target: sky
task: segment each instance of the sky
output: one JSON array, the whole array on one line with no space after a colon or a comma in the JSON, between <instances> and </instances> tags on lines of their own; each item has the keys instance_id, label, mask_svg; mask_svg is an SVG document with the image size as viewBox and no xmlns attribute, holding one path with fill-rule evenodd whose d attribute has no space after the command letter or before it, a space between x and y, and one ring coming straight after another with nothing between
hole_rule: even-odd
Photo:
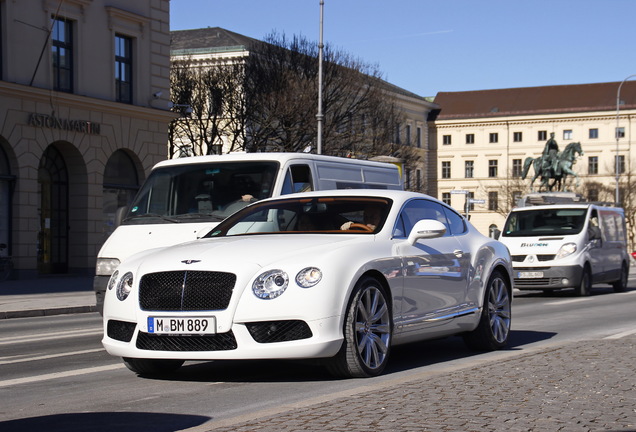
<instances>
[{"instance_id":1,"label":"sky","mask_svg":"<svg viewBox=\"0 0 636 432\"><path fill-rule=\"evenodd\" d=\"M377 65L385 80L420 96L433 96L442 91L466 91L521 87L609 82L619 82L636 73L636 0L328 0L324 0L323 41L371 65ZM320 27L320 0L171 0L171 30L219 27L260 40L273 33L287 36L300 35L318 43Z\"/></svg>"}]
</instances>

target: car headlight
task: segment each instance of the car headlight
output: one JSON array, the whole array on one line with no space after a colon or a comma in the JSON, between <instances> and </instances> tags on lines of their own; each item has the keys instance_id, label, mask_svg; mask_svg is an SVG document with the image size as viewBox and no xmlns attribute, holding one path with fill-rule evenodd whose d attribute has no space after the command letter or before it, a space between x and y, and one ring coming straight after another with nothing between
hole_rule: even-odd
<instances>
[{"instance_id":1,"label":"car headlight","mask_svg":"<svg viewBox=\"0 0 636 432\"><path fill-rule=\"evenodd\" d=\"M116 293L117 297L120 301L124 301L127 298L131 291L133 283L133 275L131 272L127 272L122 276L117 285Z\"/></svg>"},{"instance_id":2,"label":"car headlight","mask_svg":"<svg viewBox=\"0 0 636 432\"><path fill-rule=\"evenodd\" d=\"M283 270L270 270L259 275L254 282L252 288L253 291L256 296L262 299L273 299L281 295L287 288L289 280L288 276Z\"/></svg>"},{"instance_id":3,"label":"car headlight","mask_svg":"<svg viewBox=\"0 0 636 432\"><path fill-rule=\"evenodd\" d=\"M576 244L574 243L567 243L563 245L562 245L555 257L555 259L559 259L564 258L576 252L577 248Z\"/></svg>"},{"instance_id":4,"label":"car headlight","mask_svg":"<svg viewBox=\"0 0 636 432\"><path fill-rule=\"evenodd\" d=\"M309 267L302 270L298 273L296 277L296 281L298 285L304 288L309 288L314 286L319 283L322 277L322 273L321 270L315 267Z\"/></svg>"},{"instance_id":5,"label":"car headlight","mask_svg":"<svg viewBox=\"0 0 636 432\"><path fill-rule=\"evenodd\" d=\"M120 263L120 260L115 258L98 258L96 261L96 276L111 276Z\"/></svg>"},{"instance_id":6,"label":"car headlight","mask_svg":"<svg viewBox=\"0 0 636 432\"><path fill-rule=\"evenodd\" d=\"M106 289L111 290L116 286L118 275L119 277L119 271L115 271L110 278Z\"/></svg>"}]
</instances>

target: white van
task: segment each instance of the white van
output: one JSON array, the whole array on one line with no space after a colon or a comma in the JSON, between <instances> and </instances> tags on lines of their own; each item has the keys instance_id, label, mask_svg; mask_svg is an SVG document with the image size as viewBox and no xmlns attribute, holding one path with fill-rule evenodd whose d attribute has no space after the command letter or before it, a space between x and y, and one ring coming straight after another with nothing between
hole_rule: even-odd
<instances>
[{"instance_id":1,"label":"white van","mask_svg":"<svg viewBox=\"0 0 636 432\"><path fill-rule=\"evenodd\" d=\"M625 291L629 269L624 211L620 208L600 206L592 204L559 204L515 208L509 213L499 240L509 248L513 261L515 288L522 290L541 290L548 291L566 288L574 288L577 295L583 296L589 295L592 284L608 283L613 285L614 291L619 292Z\"/></svg>"},{"instance_id":2,"label":"white van","mask_svg":"<svg viewBox=\"0 0 636 432\"><path fill-rule=\"evenodd\" d=\"M98 254L94 282L98 311L102 311L104 294L110 276L121 261L134 253L153 248L162 247L193 240L205 234L227 216L256 200L303 191L339 189L403 189L400 172L395 164L301 153L238 153L226 155L191 157L160 162L154 167L129 207L118 210L120 223L104 244Z\"/></svg>"}]
</instances>

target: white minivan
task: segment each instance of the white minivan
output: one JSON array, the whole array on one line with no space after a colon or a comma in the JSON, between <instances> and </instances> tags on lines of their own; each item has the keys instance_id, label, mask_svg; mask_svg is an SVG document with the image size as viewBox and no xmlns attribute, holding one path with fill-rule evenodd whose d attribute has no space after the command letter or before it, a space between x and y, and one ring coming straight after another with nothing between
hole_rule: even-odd
<instances>
[{"instance_id":1,"label":"white minivan","mask_svg":"<svg viewBox=\"0 0 636 432\"><path fill-rule=\"evenodd\" d=\"M585 203L575 204L542 205L515 208L509 213L499 240L509 248L513 262L515 288L522 290L541 290L545 292L566 288L574 288L577 295L583 296L589 295L592 284L603 283L610 283L616 292L626 291L629 268L624 211L620 208Z\"/></svg>"},{"instance_id":2,"label":"white minivan","mask_svg":"<svg viewBox=\"0 0 636 432\"><path fill-rule=\"evenodd\" d=\"M130 206L118 210L118 226L105 242L98 254L94 281L97 309L102 312L104 294L110 277L121 261L135 253L153 248L168 246L193 240L206 234L223 219L253 201L298 192L317 190L348 189L403 189L400 172L396 164L302 153L237 153L225 155L202 156L163 161L155 165Z\"/></svg>"}]
</instances>

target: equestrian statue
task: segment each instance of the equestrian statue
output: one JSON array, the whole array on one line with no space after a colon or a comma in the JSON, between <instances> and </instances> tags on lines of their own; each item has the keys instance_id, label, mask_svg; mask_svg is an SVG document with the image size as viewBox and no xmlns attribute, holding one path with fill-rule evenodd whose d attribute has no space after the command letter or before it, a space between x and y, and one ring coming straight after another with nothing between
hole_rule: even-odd
<instances>
[{"instance_id":1,"label":"equestrian statue","mask_svg":"<svg viewBox=\"0 0 636 432\"><path fill-rule=\"evenodd\" d=\"M530 184L531 190L535 180L540 177L541 181L538 191L564 191L565 187L565 181L568 175L574 176L576 180L576 186L580 186L580 178L572 169L578 157L584 154L582 150L580 142L573 142L567 145L563 151L559 153L559 148L554 137L554 133L550 133L550 139L546 143L544 150L541 156L536 158L529 157L525 160L522 173L522 178L525 179L529 171L531 165L534 167L534 175L531 180Z\"/></svg>"}]
</instances>

